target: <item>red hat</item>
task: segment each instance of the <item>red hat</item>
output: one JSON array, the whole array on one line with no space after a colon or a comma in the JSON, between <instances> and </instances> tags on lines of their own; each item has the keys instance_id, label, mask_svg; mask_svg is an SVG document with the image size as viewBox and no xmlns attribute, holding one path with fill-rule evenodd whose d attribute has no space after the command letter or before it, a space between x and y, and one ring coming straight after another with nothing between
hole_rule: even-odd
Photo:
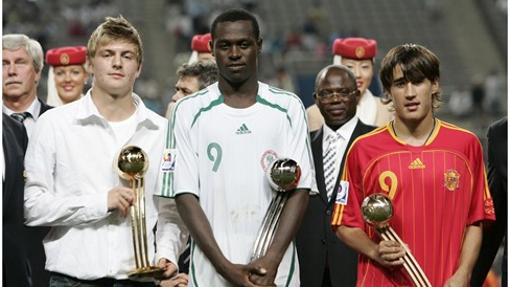
<instances>
[{"instance_id":1,"label":"red hat","mask_svg":"<svg viewBox=\"0 0 510 287\"><path fill-rule=\"evenodd\" d=\"M361 60L371 59L375 57L377 50L377 43L374 39L356 38L352 38L336 39L333 44L332 51L334 55L339 55L345 58Z\"/></svg>"},{"instance_id":2,"label":"red hat","mask_svg":"<svg viewBox=\"0 0 510 287\"><path fill-rule=\"evenodd\" d=\"M86 63L86 55L87 51L86 47L82 46L70 46L66 47L61 47L48 50L46 54L46 62L50 65L55 66L78 65Z\"/></svg>"},{"instance_id":3,"label":"red hat","mask_svg":"<svg viewBox=\"0 0 510 287\"><path fill-rule=\"evenodd\" d=\"M199 53L210 53L211 51L209 46L209 42L211 39L211 35L212 34L209 33L205 34L198 34L192 37L191 49L198 52Z\"/></svg>"}]
</instances>

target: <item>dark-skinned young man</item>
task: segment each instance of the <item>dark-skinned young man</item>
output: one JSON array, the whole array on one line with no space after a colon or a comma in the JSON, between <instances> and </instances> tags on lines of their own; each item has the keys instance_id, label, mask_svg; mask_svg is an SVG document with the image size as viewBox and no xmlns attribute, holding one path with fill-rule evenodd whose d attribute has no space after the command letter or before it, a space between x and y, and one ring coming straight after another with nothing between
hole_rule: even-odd
<instances>
[{"instance_id":1,"label":"dark-skinned young man","mask_svg":"<svg viewBox=\"0 0 510 287\"><path fill-rule=\"evenodd\" d=\"M178 209L193 238L191 253L190 286L299 286L299 266L293 240L308 202L308 194L314 185L314 173L303 105L296 95L264 84L257 79L257 66L262 44L257 21L253 15L243 10L228 10L217 17L212 25L212 52L219 68L219 81L205 90L180 100L175 109L175 120L172 124L167 141L166 160L163 164L163 187L160 196L175 197ZM291 158L300 164L302 173L297 189L292 191L282 213L274 239L265 256L250 262L250 253L263 218L274 193L264 175L272 160L281 157Z\"/></svg>"}]
</instances>

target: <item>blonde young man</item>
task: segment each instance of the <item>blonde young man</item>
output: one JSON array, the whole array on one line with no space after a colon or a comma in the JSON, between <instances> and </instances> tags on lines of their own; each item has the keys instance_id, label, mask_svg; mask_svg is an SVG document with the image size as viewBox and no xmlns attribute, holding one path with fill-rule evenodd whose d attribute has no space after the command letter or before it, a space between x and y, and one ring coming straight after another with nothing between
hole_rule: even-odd
<instances>
[{"instance_id":1,"label":"blonde young man","mask_svg":"<svg viewBox=\"0 0 510 287\"><path fill-rule=\"evenodd\" d=\"M145 175L146 216L149 260L154 264L154 238L152 229L157 220L157 203L171 205L170 201L159 200L152 196L157 187L157 181L161 151L163 146L167 121L145 107L140 97L133 92L133 86L141 71L143 52L141 39L136 29L125 19L108 17L92 34L88 43L88 60L94 77L91 90L81 99L53 110L39 119L27 151L25 164L27 177L24 200L26 224L51 226L51 232L46 236L44 244L47 257L46 267L51 273L50 286L74 286L81 284L88 286L154 286L154 282L137 282L128 280L128 275L135 267L130 218L126 217L133 202L134 194L127 181L121 180L114 166L119 152L126 145L140 146L148 155L149 167ZM176 227L169 238L178 242L180 229ZM169 262L167 273L173 273L175 266ZM176 261L174 252L167 255L172 262ZM165 211L172 213L176 210L168 206Z\"/></svg>"}]
</instances>

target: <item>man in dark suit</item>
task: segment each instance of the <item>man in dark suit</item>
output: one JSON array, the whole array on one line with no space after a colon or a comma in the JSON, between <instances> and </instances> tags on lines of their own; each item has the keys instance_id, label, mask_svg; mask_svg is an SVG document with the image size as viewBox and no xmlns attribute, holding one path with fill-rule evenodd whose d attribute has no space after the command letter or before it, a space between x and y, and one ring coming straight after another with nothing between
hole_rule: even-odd
<instances>
[{"instance_id":1,"label":"man in dark suit","mask_svg":"<svg viewBox=\"0 0 510 287\"><path fill-rule=\"evenodd\" d=\"M345 158L347 151L355 138L374 129L375 127L365 125L355 116L356 108L360 95L354 74L344 66L330 65L320 71L316 79L314 96L315 102L325 120L325 124L318 130L310 134L316 174L316 178L319 194L311 196L308 207L296 240L301 273L301 286L305 287L330 286L354 286L356 282L357 264L357 254L337 238L330 226L333 203L338 192L340 176L342 172Z\"/></svg>"},{"instance_id":2,"label":"man in dark suit","mask_svg":"<svg viewBox=\"0 0 510 287\"><path fill-rule=\"evenodd\" d=\"M508 146L507 127L507 117L506 117L494 123L489 127L487 136L488 140L488 176L489 188L493 199L496 216L495 223L485 226L483 231L482 244L477 262L473 270L471 281L471 286L477 287L482 285L493 263L494 259L503 239L507 234L507 178L508 174L507 163L507 150ZM507 246L505 243L502 267L502 286L507 286Z\"/></svg>"},{"instance_id":3,"label":"man in dark suit","mask_svg":"<svg viewBox=\"0 0 510 287\"><path fill-rule=\"evenodd\" d=\"M37 88L41 77L41 73L43 66L43 53L41 45L35 40L28 37L22 34L11 34L2 36L2 47L3 73L2 92L3 104L2 111L24 125L29 139L36 121L40 115L51 108L43 102L37 97ZM42 241L50 228L44 227L32 227L27 229L28 235L26 244L27 252L32 269L32 278L35 287L45 287L49 285L49 274L45 269L45 256ZM20 205L21 211L23 211L23 205Z\"/></svg>"},{"instance_id":4,"label":"man in dark suit","mask_svg":"<svg viewBox=\"0 0 510 287\"><path fill-rule=\"evenodd\" d=\"M3 286L10 287L17 287L32 286L31 279L30 270L25 241L26 239L26 230L24 226L23 207L23 191L24 185L23 170L23 161L28 139L23 125L3 113L2 127L3 125L2 140L3 168L2 172L3 176L2 188L3 196L3 228L2 232L3 236Z\"/></svg>"}]
</instances>

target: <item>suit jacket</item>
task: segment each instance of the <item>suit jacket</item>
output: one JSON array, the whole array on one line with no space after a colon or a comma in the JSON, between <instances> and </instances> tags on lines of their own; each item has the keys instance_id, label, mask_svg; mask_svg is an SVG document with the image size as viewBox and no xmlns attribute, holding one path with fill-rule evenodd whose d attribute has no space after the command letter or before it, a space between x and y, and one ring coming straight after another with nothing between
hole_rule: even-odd
<instances>
[{"instance_id":1,"label":"suit jacket","mask_svg":"<svg viewBox=\"0 0 510 287\"><path fill-rule=\"evenodd\" d=\"M500 245L507 232L507 177L508 173L507 166L507 149L508 145L507 130L507 119L506 117L494 123L489 127L487 136L488 140L488 176L489 188L493 199L496 216L496 222L484 227L482 243L478 259L472 273L471 286L476 287L482 285L492 265L497 252ZM504 252L502 286L507 286L506 282L507 278L506 273L506 262L507 246L505 245Z\"/></svg>"},{"instance_id":2,"label":"suit jacket","mask_svg":"<svg viewBox=\"0 0 510 287\"><path fill-rule=\"evenodd\" d=\"M335 193L333 195L332 200L328 202L324 176L323 157L323 128L310 133L315 168L317 185L319 190L319 194L310 197L309 203L302 223L297 235L296 240L300 269L301 286L306 287L315 287L322 286L324 271L329 268L330 281L332 286L355 286L357 270L357 253L348 247L337 238L330 225ZM347 145L347 151L354 140L359 136L375 129L375 127L366 125L359 120L358 121ZM343 156L341 163L340 174L341 176L347 152L346 150ZM337 190L340 182L340 175L338 178L334 190Z\"/></svg>"},{"instance_id":3,"label":"suit jacket","mask_svg":"<svg viewBox=\"0 0 510 287\"><path fill-rule=\"evenodd\" d=\"M28 140L24 126L15 120L3 113L2 125L3 129L2 137L5 166L5 176L2 184L3 208L3 280L4 286L13 287L22 286L31 286L31 278L30 265L28 260L26 243L27 235L24 225L23 209L24 179L23 175L24 167L23 161Z\"/></svg>"},{"instance_id":4,"label":"suit jacket","mask_svg":"<svg viewBox=\"0 0 510 287\"><path fill-rule=\"evenodd\" d=\"M48 105L38 98L38 100L41 104L39 116L41 115L48 110L54 107L49 105Z\"/></svg>"}]
</instances>

